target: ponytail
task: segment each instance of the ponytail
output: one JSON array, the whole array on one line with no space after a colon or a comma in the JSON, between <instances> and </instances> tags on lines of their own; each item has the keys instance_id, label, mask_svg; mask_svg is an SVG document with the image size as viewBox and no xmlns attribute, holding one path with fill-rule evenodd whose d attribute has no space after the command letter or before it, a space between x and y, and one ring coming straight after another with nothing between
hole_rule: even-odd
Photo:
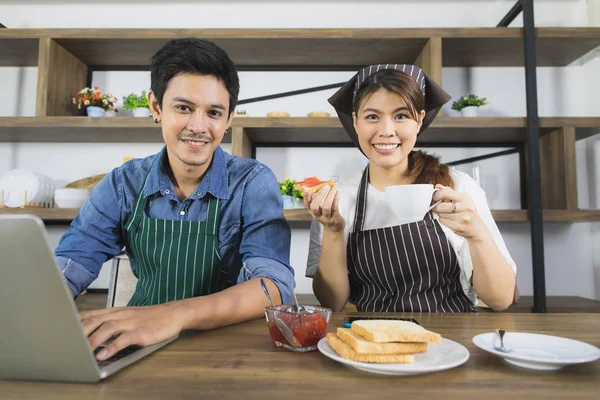
<instances>
[{"instance_id":1,"label":"ponytail","mask_svg":"<svg viewBox=\"0 0 600 400\"><path fill-rule=\"evenodd\" d=\"M408 176L412 184L441 184L455 189L455 185L450 173L448 166L440 162L440 158L435 156L429 155L421 151L413 151L408 155L409 171Z\"/></svg>"}]
</instances>

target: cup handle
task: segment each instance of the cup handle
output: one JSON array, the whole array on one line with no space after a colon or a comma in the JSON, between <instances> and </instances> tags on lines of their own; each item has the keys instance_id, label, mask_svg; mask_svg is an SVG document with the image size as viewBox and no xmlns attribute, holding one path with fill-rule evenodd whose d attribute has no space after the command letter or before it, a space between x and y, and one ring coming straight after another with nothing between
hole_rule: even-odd
<instances>
[{"instance_id":1,"label":"cup handle","mask_svg":"<svg viewBox=\"0 0 600 400\"><path fill-rule=\"evenodd\" d=\"M432 210L444 200L439 200L433 204L428 208L427 212L430 212ZM433 192L434 193L440 189L434 187Z\"/></svg>"},{"instance_id":2,"label":"cup handle","mask_svg":"<svg viewBox=\"0 0 600 400\"><path fill-rule=\"evenodd\" d=\"M443 200L440 200L436 202L428 208L427 212L429 212L435 208L435 207L441 203L442 203Z\"/></svg>"}]
</instances>

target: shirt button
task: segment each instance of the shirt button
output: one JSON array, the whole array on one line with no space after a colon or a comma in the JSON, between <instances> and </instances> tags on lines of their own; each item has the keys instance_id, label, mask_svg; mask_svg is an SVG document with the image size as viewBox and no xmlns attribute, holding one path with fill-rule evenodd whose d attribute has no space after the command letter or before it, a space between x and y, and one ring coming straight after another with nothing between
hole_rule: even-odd
<instances>
[{"instance_id":1,"label":"shirt button","mask_svg":"<svg viewBox=\"0 0 600 400\"><path fill-rule=\"evenodd\" d=\"M183 216L184 216L186 212L182 210L181 212L180 210L180 215Z\"/></svg>"},{"instance_id":2,"label":"shirt button","mask_svg":"<svg viewBox=\"0 0 600 400\"><path fill-rule=\"evenodd\" d=\"M169 190L165 190L165 194L169 194L171 192Z\"/></svg>"}]
</instances>

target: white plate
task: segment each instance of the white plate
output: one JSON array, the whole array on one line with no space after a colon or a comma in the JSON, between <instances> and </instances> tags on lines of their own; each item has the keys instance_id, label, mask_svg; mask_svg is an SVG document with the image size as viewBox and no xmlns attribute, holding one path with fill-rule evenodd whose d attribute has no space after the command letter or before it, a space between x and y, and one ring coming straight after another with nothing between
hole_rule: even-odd
<instances>
[{"instance_id":1,"label":"white plate","mask_svg":"<svg viewBox=\"0 0 600 400\"><path fill-rule=\"evenodd\" d=\"M411 375L422 374L445 370L459 366L466 362L469 358L469 352L465 347L453 341L443 338L441 344L429 344L427 353L415 354L415 364L401 364L397 363L385 364L379 364L359 362L346 359L339 356L327 342L327 338L322 338L318 344L319 351L329 358L359 370L377 374L392 375Z\"/></svg>"},{"instance_id":2,"label":"white plate","mask_svg":"<svg viewBox=\"0 0 600 400\"><path fill-rule=\"evenodd\" d=\"M560 337L538 334L511 332L507 332L504 336L504 346L512 350L509 354L496 350L494 346L499 346L499 339L496 333L487 333L474 336L473 343L479 348L503 358L507 362L525 368L540 370L557 370L567 365L596 361L600 356L600 349L592 345L579 341Z\"/></svg>"},{"instance_id":3,"label":"white plate","mask_svg":"<svg viewBox=\"0 0 600 400\"><path fill-rule=\"evenodd\" d=\"M27 203L32 203L34 199L38 194L40 186L34 173L26 170L11 170L4 174L0 179L0 190L4 190L5 200L5 205L9 207L22 207L25 203L25 192L27 192Z\"/></svg>"}]
</instances>

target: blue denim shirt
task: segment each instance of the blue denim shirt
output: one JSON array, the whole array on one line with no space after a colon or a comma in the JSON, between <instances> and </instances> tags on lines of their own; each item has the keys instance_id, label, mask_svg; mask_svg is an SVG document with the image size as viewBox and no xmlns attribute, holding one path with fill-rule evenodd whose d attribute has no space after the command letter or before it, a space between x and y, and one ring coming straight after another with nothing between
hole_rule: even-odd
<instances>
[{"instance_id":1,"label":"blue denim shirt","mask_svg":"<svg viewBox=\"0 0 600 400\"><path fill-rule=\"evenodd\" d=\"M68 286L77 295L96 279L104 262L112 258L128 245L125 225L147 174L148 178L144 193L149 198L144 215L156 219L201 221L206 219L208 208L207 192L221 200L219 233L218 237L222 271L226 273L231 282L241 283L252 278L262 277L269 278L278 286L283 302L291 301L291 286L294 281L294 271L289 261L291 230L282 210L283 205L277 180L270 169L256 160L231 156L218 147L215 151L212 162L205 176L192 194L182 202L178 200L174 187L166 171L167 155L165 146L158 154L142 159L132 160L115 169L100 181L60 241L55 253L60 268ZM135 259L131 265L135 272Z\"/></svg>"}]
</instances>

